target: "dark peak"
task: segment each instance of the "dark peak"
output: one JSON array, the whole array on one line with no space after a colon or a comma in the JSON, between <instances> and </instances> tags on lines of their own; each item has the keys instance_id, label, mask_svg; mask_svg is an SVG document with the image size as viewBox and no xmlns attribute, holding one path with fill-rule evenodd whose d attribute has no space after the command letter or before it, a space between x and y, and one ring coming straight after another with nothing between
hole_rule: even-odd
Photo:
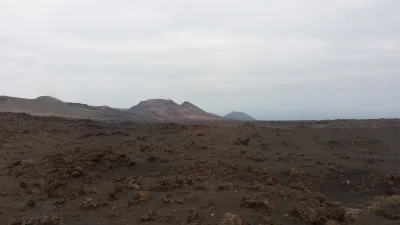
<instances>
[{"instance_id":1,"label":"dark peak","mask_svg":"<svg viewBox=\"0 0 400 225\"><path fill-rule=\"evenodd\" d=\"M181 105L182 106L184 106L197 107L191 103L187 101L184 101Z\"/></svg>"},{"instance_id":2,"label":"dark peak","mask_svg":"<svg viewBox=\"0 0 400 225\"><path fill-rule=\"evenodd\" d=\"M204 110L203 110L197 106L187 101L183 102L180 106L181 108L191 110L201 111L204 112Z\"/></svg>"},{"instance_id":3,"label":"dark peak","mask_svg":"<svg viewBox=\"0 0 400 225\"><path fill-rule=\"evenodd\" d=\"M62 102L62 101L54 97L50 96L41 96L37 98L36 99L36 100L47 101Z\"/></svg>"}]
</instances>

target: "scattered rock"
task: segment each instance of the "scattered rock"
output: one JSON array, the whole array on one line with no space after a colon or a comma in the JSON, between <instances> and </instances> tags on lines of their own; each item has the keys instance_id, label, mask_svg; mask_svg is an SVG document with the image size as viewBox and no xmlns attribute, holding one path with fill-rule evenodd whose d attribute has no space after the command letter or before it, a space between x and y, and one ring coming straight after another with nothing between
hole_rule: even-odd
<instances>
[{"instance_id":1,"label":"scattered rock","mask_svg":"<svg viewBox=\"0 0 400 225\"><path fill-rule=\"evenodd\" d=\"M13 219L9 221L8 220L7 225L22 225L22 221L18 219Z\"/></svg>"},{"instance_id":2,"label":"scattered rock","mask_svg":"<svg viewBox=\"0 0 400 225\"><path fill-rule=\"evenodd\" d=\"M304 206L300 206L302 207L295 207L294 211L291 213L295 216L298 217L302 220L308 223L315 224L322 224L324 219L322 218L321 217L316 210L310 207Z\"/></svg>"},{"instance_id":3,"label":"scattered rock","mask_svg":"<svg viewBox=\"0 0 400 225\"><path fill-rule=\"evenodd\" d=\"M346 212L346 217L347 215L350 219L350 217L355 218L360 215L362 214L363 210L361 209L347 208L347 207L345 208Z\"/></svg>"},{"instance_id":4,"label":"scattered rock","mask_svg":"<svg viewBox=\"0 0 400 225\"><path fill-rule=\"evenodd\" d=\"M220 225L241 225L243 224L241 218L233 214L229 213L225 213L222 217L222 220L217 224Z\"/></svg>"},{"instance_id":5,"label":"scattered rock","mask_svg":"<svg viewBox=\"0 0 400 225\"><path fill-rule=\"evenodd\" d=\"M324 164L320 161L318 159L315 163L315 165L322 165Z\"/></svg>"},{"instance_id":6,"label":"scattered rock","mask_svg":"<svg viewBox=\"0 0 400 225\"><path fill-rule=\"evenodd\" d=\"M262 183L258 182L254 182L251 187L252 190L257 191L262 191L264 189L264 185Z\"/></svg>"},{"instance_id":7,"label":"scattered rock","mask_svg":"<svg viewBox=\"0 0 400 225\"><path fill-rule=\"evenodd\" d=\"M376 160L376 159L372 157L368 157L365 161L367 163L371 164L375 162Z\"/></svg>"},{"instance_id":8,"label":"scattered rock","mask_svg":"<svg viewBox=\"0 0 400 225\"><path fill-rule=\"evenodd\" d=\"M328 202L324 196L320 195L315 196L313 195L307 195L308 201L300 206L296 207L292 213L294 216L300 218L302 221L313 224L324 224L329 221L334 222L339 222L339 224L345 223L346 224L353 219L353 218L346 213L345 207L341 204L337 202Z\"/></svg>"},{"instance_id":9,"label":"scattered rock","mask_svg":"<svg viewBox=\"0 0 400 225\"><path fill-rule=\"evenodd\" d=\"M155 221L159 214L158 212L155 212L151 210L151 211L148 212L148 213L141 217L140 221L141 223Z\"/></svg>"},{"instance_id":10,"label":"scattered rock","mask_svg":"<svg viewBox=\"0 0 400 225\"><path fill-rule=\"evenodd\" d=\"M155 162L160 159L158 158L160 157L151 156L147 158L146 161L151 162Z\"/></svg>"},{"instance_id":11,"label":"scattered rock","mask_svg":"<svg viewBox=\"0 0 400 225\"><path fill-rule=\"evenodd\" d=\"M197 222L199 219L199 215L196 211L192 211L187 220L188 225L189 224Z\"/></svg>"},{"instance_id":12,"label":"scattered rock","mask_svg":"<svg viewBox=\"0 0 400 225\"><path fill-rule=\"evenodd\" d=\"M268 177L266 181L267 184L270 185L275 185L277 183L276 179L272 177Z\"/></svg>"},{"instance_id":13,"label":"scattered rock","mask_svg":"<svg viewBox=\"0 0 400 225\"><path fill-rule=\"evenodd\" d=\"M215 193L217 189L212 185L206 182L206 183L199 185L195 186L194 189L197 190L205 191L214 193L214 191Z\"/></svg>"},{"instance_id":14,"label":"scattered rock","mask_svg":"<svg viewBox=\"0 0 400 225\"><path fill-rule=\"evenodd\" d=\"M63 222L63 220L59 217L55 215L48 214L46 214L41 217L42 218L35 218L17 219L13 219L6 224L8 225L61 225Z\"/></svg>"},{"instance_id":15,"label":"scattered rock","mask_svg":"<svg viewBox=\"0 0 400 225\"><path fill-rule=\"evenodd\" d=\"M152 191L159 191L161 192L175 190L181 189L181 188L193 185L193 180L189 178L171 177L166 177L156 181L157 184L148 188Z\"/></svg>"},{"instance_id":16,"label":"scattered rock","mask_svg":"<svg viewBox=\"0 0 400 225\"><path fill-rule=\"evenodd\" d=\"M67 201L64 199L58 199L60 200L56 200L55 203L57 205L63 204Z\"/></svg>"},{"instance_id":17,"label":"scattered rock","mask_svg":"<svg viewBox=\"0 0 400 225\"><path fill-rule=\"evenodd\" d=\"M126 154L121 153L117 153L108 147L106 150L91 149L89 150L82 150L78 148L73 150L63 151L56 154L45 157L43 161L46 166L51 168L48 171L49 174L60 178L66 180L83 176L87 179L87 172L95 170L100 171L105 171L114 169L123 166L127 167L131 167L135 165L135 162L130 159Z\"/></svg>"},{"instance_id":18,"label":"scattered rock","mask_svg":"<svg viewBox=\"0 0 400 225\"><path fill-rule=\"evenodd\" d=\"M250 139L251 138L247 138L241 139L243 138L237 138L234 142L235 145L249 145Z\"/></svg>"},{"instance_id":19,"label":"scattered rock","mask_svg":"<svg viewBox=\"0 0 400 225\"><path fill-rule=\"evenodd\" d=\"M259 200L252 196L243 196L242 201L240 205L240 207L256 209L256 210L261 209L266 209L269 214L271 214L275 209L271 202L270 201L266 199L264 200Z\"/></svg>"},{"instance_id":20,"label":"scattered rock","mask_svg":"<svg viewBox=\"0 0 400 225\"><path fill-rule=\"evenodd\" d=\"M229 183L227 184L221 184L216 188L220 191L233 190L234 187L233 184Z\"/></svg>"},{"instance_id":21,"label":"scattered rock","mask_svg":"<svg viewBox=\"0 0 400 225\"><path fill-rule=\"evenodd\" d=\"M142 203L147 202L150 198L147 194L147 193L143 191L139 191L135 194L134 199L134 200L136 204L138 203Z\"/></svg>"},{"instance_id":22,"label":"scattered rock","mask_svg":"<svg viewBox=\"0 0 400 225\"><path fill-rule=\"evenodd\" d=\"M62 224L63 221L62 218L58 217L59 216L48 214L50 215L44 215L41 219L39 224L42 225L57 225Z\"/></svg>"},{"instance_id":23,"label":"scattered rock","mask_svg":"<svg viewBox=\"0 0 400 225\"><path fill-rule=\"evenodd\" d=\"M22 225L32 225L39 224L36 222L38 221L34 219L36 218L27 218L29 219L25 219L22 223Z\"/></svg>"},{"instance_id":24,"label":"scattered rock","mask_svg":"<svg viewBox=\"0 0 400 225\"><path fill-rule=\"evenodd\" d=\"M30 200L26 203L26 207L35 207L36 205L35 201L31 200Z\"/></svg>"},{"instance_id":25,"label":"scattered rock","mask_svg":"<svg viewBox=\"0 0 400 225\"><path fill-rule=\"evenodd\" d=\"M95 201L91 198L87 198L80 204L80 208L81 207L85 209L95 209L100 207L105 206L107 205L107 201L106 203L103 199L99 198L98 201Z\"/></svg>"},{"instance_id":26,"label":"scattered rock","mask_svg":"<svg viewBox=\"0 0 400 225\"><path fill-rule=\"evenodd\" d=\"M334 221L327 221L323 224L326 225L340 225L340 224Z\"/></svg>"},{"instance_id":27,"label":"scattered rock","mask_svg":"<svg viewBox=\"0 0 400 225\"><path fill-rule=\"evenodd\" d=\"M118 213L114 212L108 212L108 218L110 219L114 219L118 217L119 216Z\"/></svg>"},{"instance_id":28,"label":"scattered rock","mask_svg":"<svg viewBox=\"0 0 400 225\"><path fill-rule=\"evenodd\" d=\"M172 203L172 200L170 199L171 195L166 195L168 196L163 196L162 201L162 202L167 204Z\"/></svg>"},{"instance_id":29,"label":"scattered rock","mask_svg":"<svg viewBox=\"0 0 400 225\"><path fill-rule=\"evenodd\" d=\"M23 189L27 189L28 187L28 182L24 181L20 181L20 188Z\"/></svg>"},{"instance_id":30,"label":"scattered rock","mask_svg":"<svg viewBox=\"0 0 400 225\"><path fill-rule=\"evenodd\" d=\"M14 166L21 165L21 162L23 161L19 160L14 162L13 162L11 166Z\"/></svg>"},{"instance_id":31,"label":"scattered rock","mask_svg":"<svg viewBox=\"0 0 400 225\"><path fill-rule=\"evenodd\" d=\"M90 188L86 191L90 194L99 194L100 193L98 189L94 188Z\"/></svg>"}]
</instances>

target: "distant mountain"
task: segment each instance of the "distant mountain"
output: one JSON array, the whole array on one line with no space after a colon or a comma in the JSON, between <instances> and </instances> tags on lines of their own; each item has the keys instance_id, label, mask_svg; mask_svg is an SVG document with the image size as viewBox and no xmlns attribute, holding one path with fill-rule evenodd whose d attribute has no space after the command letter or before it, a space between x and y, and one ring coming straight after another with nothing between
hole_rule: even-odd
<instances>
[{"instance_id":1,"label":"distant mountain","mask_svg":"<svg viewBox=\"0 0 400 225\"><path fill-rule=\"evenodd\" d=\"M150 120L145 117L122 111L113 109L107 106L91 106L79 103L67 103L50 96L42 96L35 99L29 99L4 96L0 96L0 112L10 112L25 113L40 116L54 116L72 118L85 118L99 120L126 120L145 121Z\"/></svg>"},{"instance_id":2,"label":"distant mountain","mask_svg":"<svg viewBox=\"0 0 400 225\"><path fill-rule=\"evenodd\" d=\"M206 112L198 107L189 102L186 101L180 105L171 100L159 99L152 99L143 101L127 110L129 112L134 113L138 115L144 116L158 120L170 120L174 121L193 120L225 120L222 117Z\"/></svg>"},{"instance_id":3,"label":"distant mountain","mask_svg":"<svg viewBox=\"0 0 400 225\"><path fill-rule=\"evenodd\" d=\"M233 111L233 112L230 113L224 116L224 118L235 120L242 121L256 121L256 119L246 114L247 113Z\"/></svg>"},{"instance_id":4,"label":"distant mountain","mask_svg":"<svg viewBox=\"0 0 400 225\"><path fill-rule=\"evenodd\" d=\"M191 103L187 101L184 102L180 105L171 100L159 99L152 99L143 101L129 109L116 109L106 106L91 106L86 104L78 103L65 102L50 96L42 96L35 99L29 99L5 96L0 96L0 112L8 112L25 113L38 116L54 116L72 118L84 118L98 120L120 120L154 122L159 121L174 122L197 121L228 121L227 119L205 111Z\"/></svg>"}]
</instances>

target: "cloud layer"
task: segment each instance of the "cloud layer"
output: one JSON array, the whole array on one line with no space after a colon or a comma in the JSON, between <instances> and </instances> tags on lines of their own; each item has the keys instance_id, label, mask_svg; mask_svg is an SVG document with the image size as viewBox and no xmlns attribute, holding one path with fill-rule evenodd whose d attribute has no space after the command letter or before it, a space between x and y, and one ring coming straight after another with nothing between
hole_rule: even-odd
<instances>
[{"instance_id":1,"label":"cloud layer","mask_svg":"<svg viewBox=\"0 0 400 225\"><path fill-rule=\"evenodd\" d=\"M51 95L66 101L74 101L97 105L106 104L115 107L129 107L143 100L151 98L167 98L181 102L188 100L211 112L225 114L233 110L244 111L260 119L302 119L388 117L399 117L400 76L400 15L396 12L400 7L400 2L396 0L288 0L280 1L254 0L245 2L240 0L198 1L176 0L172 1L154 0L145 1L119 0L112 1L100 0L43 0L39 1L19 0L4 0L0 5L0 94L25 97L35 97L41 95Z\"/></svg>"}]
</instances>

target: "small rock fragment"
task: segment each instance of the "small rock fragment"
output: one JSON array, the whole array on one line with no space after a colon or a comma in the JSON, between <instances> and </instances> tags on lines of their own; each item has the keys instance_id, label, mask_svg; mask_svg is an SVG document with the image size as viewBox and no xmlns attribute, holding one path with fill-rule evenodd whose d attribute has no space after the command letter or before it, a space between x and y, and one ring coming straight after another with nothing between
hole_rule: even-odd
<instances>
[{"instance_id":1,"label":"small rock fragment","mask_svg":"<svg viewBox=\"0 0 400 225\"><path fill-rule=\"evenodd\" d=\"M59 217L55 215L44 215L40 221L39 225L57 225L62 224L62 222L63 220Z\"/></svg>"},{"instance_id":2,"label":"small rock fragment","mask_svg":"<svg viewBox=\"0 0 400 225\"><path fill-rule=\"evenodd\" d=\"M108 218L113 219L117 218L119 216L118 213L114 212L109 212L108 214Z\"/></svg>"},{"instance_id":3,"label":"small rock fragment","mask_svg":"<svg viewBox=\"0 0 400 225\"><path fill-rule=\"evenodd\" d=\"M22 221L18 219L14 219L10 220L7 224L8 225L22 225Z\"/></svg>"},{"instance_id":4,"label":"small rock fragment","mask_svg":"<svg viewBox=\"0 0 400 225\"><path fill-rule=\"evenodd\" d=\"M99 194L100 193L98 189L94 188L91 188L86 191L90 194Z\"/></svg>"},{"instance_id":5,"label":"small rock fragment","mask_svg":"<svg viewBox=\"0 0 400 225\"><path fill-rule=\"evenodd\" d=\"M148 201L150 199L146 192L142 191L139 191L135 194L134 199L137 203L142 203Z\"/></svg>"},{"instance_id":6,"label":"small rock fragment","mask_svg":"<svg viewBox=\"0 0 400 225\"><path fill-rule=\"evenodd\" d=\"M249 145L250 139L251 138L247 138L241 139L243 138L237 138L234 142L235 145Z\"/></svg>"},{"instance_id":7,"label":"small rock fragment","mask_svg":"<svg viewBox=\"0 0 400 225\"><path fill-rule=\"evenodd\" d=\"M337 222L333 221L328 221L323 224L325 225L339 225Z\"/></svg>"},{"instance_id":8,"label":"small rock fragment","mask_svg":"<svg viewBox=\"0 0 400 225\"><path fill-rule=\"evenodd\" d=\"M99 198L99 202L94 201L92 198L86 198L80 205L80 207L87 209L95 209L100 207L103 206L107 205L107 201L106 203L103 199Z\"/></svg>"},{"instance_id":9,"label":"small rock fragment","mask_svg":"<svg viewBox=\"0 0 400 225\"><path fill-rule=\"evenodd\" d=\"M220 225L242 225L242 219L237 216L233 214L229 213L225 213L222 217L222 220L217 224Z\"/></svg>"},{"instance_id":10,"label":"small rock fragment","mask_svg":"<svg viewBox=\"0 0 400 225\"><path fill-rule=\"evenodd\" d=\"M35 218L27 218L29 219L25 219L22 223L22 225L35 225Z\"/></svg>"},{"instance_id":11,"label":"small rock fragment","mask_svg":"<svg viewBox=\"0 0 400 225\"><path fill-rule=\"evenodd\" d=\"M270 177L269 177L266 182L268 185L275 185L276 184L276 180L274 178Z\"/></svg>"},{"instance_id":12,"label":"small rock fragment","mask_svg":"<svg viewBox=\"0 0 400 225\"><path fill-rule=\"evenodd\" d=\"M266 199L264 200L259 200L252 196L243 196L243 197L242 201L240 205L241 207L257 209L266 209L268 213L270 213L274 212L275 208L274 207L270 201Z\"/></svg>"},{"instance_id":13,"label":"small rock fragment","mask_svg":"<svg viewBox=\"0 0 400 225\"><path fill-rule=\"evenodd\" d=\"M195 211L193 211L189 216L187 220L188 225L189 224L197 222L199 219L199 214Z\"/></svg>"},{"instance_id":14,"label":"small rock fragment","mask_svg":"<svg viewBox=\"0 0 400 225\"><path fill-rule=\"evenodd\" d=\"M28 183L25 181L20 181L20 188L23 189L27 189L28 187Z\"/></svg>"},{"instance_id":15,"label":"small rock fragment","mask_svg":"<svg viewBox=\"0 0 400 225\"><path fill-rule=\"evenodd\" d=\"M35 201L31 200L29 200L26 204L27 207L35 207L36 205Z\"/></svg>"},{"instance_id":16,"label":"small rock fragment","mask_svg":"<svg viewBox=\"0 0 400 225\"><path fill-rule=\"evenodd\" d=\"M302 219L303 221L315 224L321 223L322 218L318 215L318 212L314 209L309 207L303 206L299 207L295 207L294 212L293 210L293 215L298 217Z\"/></svg>"},{"instance_id":17,"label":"small rock fragment","mask_svg":"<svg viewBox=\"0 0 400 225\"><path fill-rule=\"evenodd\" d=\"M141 217L140 221L141 223L153 221L158 217L158 212L153 212L155 211L150 210L148 213Z\"/></svg>"}]
</instances>

